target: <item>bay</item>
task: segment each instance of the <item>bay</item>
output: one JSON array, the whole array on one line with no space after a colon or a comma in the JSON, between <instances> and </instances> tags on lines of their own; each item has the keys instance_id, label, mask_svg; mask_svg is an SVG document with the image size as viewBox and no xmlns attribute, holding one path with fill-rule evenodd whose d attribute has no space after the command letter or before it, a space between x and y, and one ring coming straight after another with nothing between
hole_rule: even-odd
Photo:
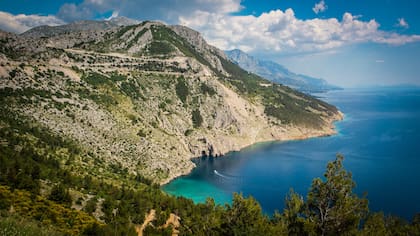
<instances>
[{"instance_id":1,"label":"bay","mask_svg":"<svg viewBox=\"0 0 420 236\"><path fill-rule=\"evenodd\" d=\"M296 141L260 143L246 148L238 152L232 152L220 158L202 158L196 159L197 166L189 175L178 178L163 187L163 190L170 194L191 198L196 202L204 202L207 197L213 197L218 204L230 203L234 192L240 192L247 196L252 196L258 200L266 214L272 214L276 209L282 211L284 207L284 199L290 187L305 197L313 178L322 177L328 162L334 160L337 153L345 155L344 167L351 172L357 185L355 191L360 195L367 193L370 209L410 219L416 213L420 211L420 88L380 88L378 89L349 89L316 95L322 99L337 106L345 115L345 120L335 123L339 134L332 136Z\"/></svg>"}]
</instances>

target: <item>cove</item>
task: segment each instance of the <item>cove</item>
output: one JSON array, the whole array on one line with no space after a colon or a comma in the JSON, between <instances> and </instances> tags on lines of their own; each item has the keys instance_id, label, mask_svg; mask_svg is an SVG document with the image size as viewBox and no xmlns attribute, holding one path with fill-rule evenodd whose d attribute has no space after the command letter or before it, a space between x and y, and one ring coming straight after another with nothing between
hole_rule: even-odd
<instances>
[{"instance_id":1,"label":"cove","mask_svg":"<svg viewBox=\"0 0 420 236\"><path fill-rule=\"evenodd\" d=\"M336 123L338 135L295 141L261 143L250 146L238 152L232 152L220 158L200 158L195 160L197 166L189 175L178 178L163 186L163 190L170 194L190 198L197 202L204 202L207 197L213 197L218 204L230 203L234 192L242 192L246 197L250 195L257 199L266 213L271 215L276 209L282 211L284 207L284 199L290 188L305 197L313 178L322 177L328 162L334 160L337 152L345 156L344 167L351 172L357 185L355 191L359 195L367 192L370 210L382 211L386 214L392 214L409 219L416 213L420 212L420 149L420 88L381 88L379 89L350 89L322 94L317 94L321 99L337 106L345 115L345 120Z\"/></svg>"}]
</instances>

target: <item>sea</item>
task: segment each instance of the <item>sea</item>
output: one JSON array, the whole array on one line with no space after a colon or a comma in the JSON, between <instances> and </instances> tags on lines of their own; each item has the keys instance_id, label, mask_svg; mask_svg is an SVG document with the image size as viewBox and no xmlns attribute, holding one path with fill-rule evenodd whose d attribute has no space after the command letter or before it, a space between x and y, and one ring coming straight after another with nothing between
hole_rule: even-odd
<instances>
[{"instance_id":1,"label":"sea","mask_svg":"<svg viewBox=\"0 0 420 236\"><path fill-rule=\"evenodd\" d=\"M313 95L338 107L345 115L344 120L335 123L337 135L294 141L259 143L218 158L198 158L194 160L198 166L188 175L178 178L161 188L169 194L190 198L195 202L203 202L209 197L213 198L217 204L231 204L233 192L253 197L258 201L266 214L271 215L277 210L283 212L285 196L292 189L305 197L314 178L323 176L328 162L333 161L338 153L344 156L344 168L351 172L356 185L354 192L360 196L367 194L370 211L381 211L386 215L395 215L410 220L416 213L420 213L420 88L399 88L348 89Z\"/></svg>"}]
</instances>

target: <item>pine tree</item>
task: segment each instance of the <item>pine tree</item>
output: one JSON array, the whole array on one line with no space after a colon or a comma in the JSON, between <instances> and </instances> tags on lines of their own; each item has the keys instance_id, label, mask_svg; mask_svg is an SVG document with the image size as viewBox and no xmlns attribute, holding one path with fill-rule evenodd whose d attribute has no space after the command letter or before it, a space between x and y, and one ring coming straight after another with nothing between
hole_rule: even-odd
<instances>
[{"instance_id":1,"label":"pine tree","mask_svg":"<svg viewBox=\"0 0 420 236\"><path fill-rule=\"evenodd\" d=\"M355 186L351 173L345 170L342 163L344 158L338 154L335 161L328 163L326 172L324 173L325 181L319 178L314 179L307 198L306 214L308 223L318 235L341 235L347 233L353 233L357 231L361 220L365 218L368 212L368 202L366 198L360 198L355 194L352 191Z\"/></svg>"},{"instance_id":2,"label":"pine tree","mask_svg":"<svg viewBox=\"0 0 420 236\"><path fill-rule=\"evenodd\" d=\"M235 193L233 197L232 205L228 206L222 226L226 231L226 232L221 233L227 235L266 235L268 228L267 229L268 222L267 217L263 215L261 207L257 201L253 197L245 198L240 194Z\"/></svg>"},{"instance_id":3,"label":"pine tree","mask_svg":"<svg viewBox=\"0 0 420 236\"><path fill-rule=\"evenodd\" d=\"M305 203L303 197L296 193L291 189L285 201L285 208L282 216L283 216L284 221L287 226L288 235L304 235L306 234L304 230L305 219L302 216L302 212L304 209Z\"/></svg>"}]
</instances>

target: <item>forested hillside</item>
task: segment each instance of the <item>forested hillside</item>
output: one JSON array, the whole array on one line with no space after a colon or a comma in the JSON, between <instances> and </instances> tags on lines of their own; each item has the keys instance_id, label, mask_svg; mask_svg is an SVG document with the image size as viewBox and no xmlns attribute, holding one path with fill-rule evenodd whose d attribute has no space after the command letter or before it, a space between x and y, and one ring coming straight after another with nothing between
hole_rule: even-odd
<instances>
[{"instance_id":1,"label":"forested hillside","mask_svg":"<svg viewBox=\"0 0 420 236\"><path fill-rule=\"evenodd\" d=\"M181 235L420 235L420 214L414 217L411 224L399 218L369 211L367 198L355 195L352 191L355 186L350 173L343 169L343 158L338 155L336 160L328 164L323 178L314 179L308 195L304 198L292 190L286 199L277 199L285 202L285 209L270 216L264 215L258 202L251 197L246 198L240 194L234 194L232 205L218 206L210 198L203 204L195 204L190 200L180 197L169 196L161 191L158 185L154 185L146 179L126 175L120 178L125 180L122 185L111 184L86 176L82 178L60 168L58 163L36 155L31 145L27 145L19 152L7 148L1 149L0 156L2 162L0 180L0 234L8 235L137 235L146 216L149 217L151 210L155 212L154 217L149 219L151 223L144 228L144 235L170 235L174 233ZM69 148L68 144L59 139L54 145L38 140L42 144L53 150ZM23 138L15 137L15 142L26 144ZM177 218L177 224L168 223L169 218ZM13 162L7 157L14 156Z\"/></svg>"}]
</instances>

